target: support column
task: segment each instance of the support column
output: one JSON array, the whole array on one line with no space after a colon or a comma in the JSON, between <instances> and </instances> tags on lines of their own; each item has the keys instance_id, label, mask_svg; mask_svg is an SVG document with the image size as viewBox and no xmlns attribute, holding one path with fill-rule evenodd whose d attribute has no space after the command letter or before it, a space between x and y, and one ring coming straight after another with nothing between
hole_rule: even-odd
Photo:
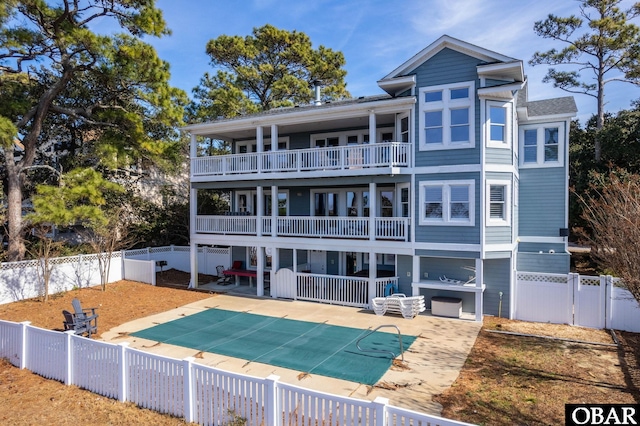
<instances>
[{"instance_id":1,"label":"support column","mask_svg":"<svg viewBox=\"0 0 640 426\"><path fill-rule=\"evenodd\" d=\"M412 258L412 282L415 283L419 282L421 280L420 263L420 257L414 254ZM412 296L419 296L420 290L418 287L412 286Z\"/></svg>"},{"instance_id":2,"label":"support column","mask_svg":"<svg viewBox=\"0 0 640 426\"><path fill-rule=\"evenodd\" d=\"M277 298L277 288L275 278L276 273L279 268L279 249L274 246L271 250L271 270L269 284L269 289L271 297Z\"/></svg>"},{"instance_id":3,"label":"support column","mask_svg":"<svg viewBox=\"0 0 640 426\"><path fill-rule=\"evenodd\" d=\"M191 187L190 192L190 262L191 276L189 288L198 288L198 264L197 259L198 257L197 244L193 243L195 235L197 234L197 189Z\"/></svg>"},{"instance_id":4,"label":"support column","mask_svg":"<svg viewBox=\"0 0 640 426\"><path fill-rule=\"evenodd\" d=\"M278 226L277 222L278 216L278 186L272 184L271 189L271 236L276 238L277 234L277 230Z\"/></svg>"},{"instance_id":5,"label":"support column","mask_svg":"<svg viewBox=\"0 0 640 426\"><path fill-rule=\"evenodd\" d=\"M264 213L264 203L263 186L257 186L256 189L256 236L258 237L262 236L262 220Z\"/></svg>"},{"instance_id":6,"label":"support column","mask_svg":"<svg viewBox=\"0 0 640 426\"><path fill-rule=\"evenodd\" d=\"M278 127L276 124L272 124L271 127L271 150L273 151L277 151L278 149Z\"/></svg>"},{"instance_id":7,"label":"support column","mask_svg":"<svg viewBox=\"0 0 640 426\"><path fill-rule=\"evenodd\" d=\"M196 243L190 242L190 272L191 276L190 281L189 288L198 288L198 248Z\"/></svg>"},{"instance_id":8,"label":"support column","mask_svg":"<svg viewBox=\"0 0 640 426\"><path fill-rule=\"evenodd\" d=\"M376 233L375 220L377 212L377 186L375 182L371 182L369 185L369 240L374 241L376 238Z\"/></svg>"},{"instance_id":9,"label":"support column","mask_svg":"<svg viewBox=\"0 0 640 426\"><path fill-rule=\"evenodd\" d=\"M372 300L376 295L376 287L375 283L377 275L377 264L376 253L372 251L373 252L369 252L369 266L368 289L368 303L370 308L372 305Z\"/></svg>"},{"instance_id":10,"label":"support column","mask_svg":"<svg viewBox=\"0 0 640 426\"><path fill-rule=\"evenodd\" d=\"M475 293L475 320L481 322L483 318L483 291L477 290ZM483 259L475 259L476 279L476 287L480 287L484 284L483 277Z\"/></svg>"},{"instance_id":11,"label":"support column","mask_svg":"<svg viewBox=\"0 0 640 426\"><path fill-rule=\"evenodd\" d=\"M257 165L257 170L259 174L262 170L262 154L264 151L264 145L263 128L259 125L256 129L256 147L257 155L256 159Z\"/></svg>"},{"instance_id":12,"label":"support column","mask_svg":"<svg viewBox=\"0 0 640 426\"><path fill-rule=\"evenodd\" d=\"M375 144L376 142L376 116L374 111L370 109L369 114L369 143L371 144Z\"/></svg>"},{"instance_id":13,"label":"support column","mask_svg":"<svg viewBox=\"0 0 640 426\"><path fill-rule=\"evenodd\" d=\"M257 263L256 272L257 272L256 281L256 286L257 296L264 296L264 273L265 261L264 263L265 255L265 250L263 246L256 246Z\"/></svg>"}]
</instances>

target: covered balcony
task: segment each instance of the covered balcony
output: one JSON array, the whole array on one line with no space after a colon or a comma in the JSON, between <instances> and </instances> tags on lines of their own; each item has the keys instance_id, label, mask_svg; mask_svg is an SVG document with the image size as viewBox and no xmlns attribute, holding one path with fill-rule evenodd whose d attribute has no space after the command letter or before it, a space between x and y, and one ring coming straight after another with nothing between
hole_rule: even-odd
<instances>
[{"instance_id":1,"label":"covered balcony","mask_svg":"<svg viewBox=\"0 0 640 426\"><path fill-rule=\"evenodd\" d=\"M191 181L207 181L214 177L218 180L235 180L242 179L243 174L248 179L256 179L256 174L269 173L271 178L277 177L272 174L283 173L282 178L296 177L297 173L307 175L318 172L336 171L341 175L365 175L385 173L396 174L403 168L407 168L410 164L410 157L412 150L412 144L407 142L386 142L382 143L353 145L318 148L299 149L199 157L191 158Z\"/></svg>"},{"instance_id":2,"label":"covered balcony","mask_svg":"<svg viewBox=\"0 0 640 426\"><path fill-rule=\"evenodd\" d=\"M409 241L409 231L410 217L337 217L333 216L313 217L294 216L278 217L260 217L261 231L258 230L258 217L242 215L214 215L208 216L198 215L196 219L196 233L203 233L225 235L250 235L321 238L389 240L398 241Z\"/></svg>"}]
</instances>

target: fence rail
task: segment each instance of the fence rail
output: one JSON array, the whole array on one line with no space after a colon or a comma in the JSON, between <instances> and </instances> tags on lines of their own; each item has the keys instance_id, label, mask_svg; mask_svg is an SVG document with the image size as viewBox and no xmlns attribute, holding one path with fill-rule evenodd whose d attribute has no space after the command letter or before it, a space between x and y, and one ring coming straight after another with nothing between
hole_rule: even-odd
<instances>
[{"instance_id":1,"label":"fence rail","mask_svg":"<svg viewBox=\"0 0 640 426\"><path fill-rule=\"evenodd\" d=\"M123 401L130 401L141 407L184 418L188 422L209 425L226 424L238 415L249 425L268 425L311 424L392 426L409 425L460 426L468 424L389 405L385 398L367 401L306 389L281 382L277 376L262 378L234 373L195 363L195 358L191 357L180 360L129 348L127 343L116 344L94 340L74 335L72 331L62 333L31 326L28 322L18 323L0 321L0 358L7 358L13 365L30 370L44 377L60 381L68 385L75 385L101 395Z\"/></svg>"}]
</instances>

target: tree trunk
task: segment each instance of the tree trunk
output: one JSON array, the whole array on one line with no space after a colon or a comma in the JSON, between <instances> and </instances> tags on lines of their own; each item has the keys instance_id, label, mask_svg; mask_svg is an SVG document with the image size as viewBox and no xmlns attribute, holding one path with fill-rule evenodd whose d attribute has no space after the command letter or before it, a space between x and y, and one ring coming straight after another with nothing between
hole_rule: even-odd
<instances>
[{"instance_id":1,"label":"tree trunk","mask_svg":"<svg viewBox=\"0 0 640 426\"><path fill-rule=\"evenodd\" d=\"M18 261L24 258L26 249L24 242L22 215L22 182L20 168L14 163L12 150L7 150L6 160L8 203L7 209L8 231L9 236L7 256L7 261Z\"/></svg>"}]
</instances>

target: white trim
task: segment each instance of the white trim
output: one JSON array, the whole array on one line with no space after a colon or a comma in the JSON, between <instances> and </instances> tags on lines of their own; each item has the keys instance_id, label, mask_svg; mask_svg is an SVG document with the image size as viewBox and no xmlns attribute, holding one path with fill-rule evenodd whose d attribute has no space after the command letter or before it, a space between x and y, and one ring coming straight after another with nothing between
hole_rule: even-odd
<instances>
[{"instance_id":1,"label":"white trim","mask_svg":"<svg viewBox=\"0 0 640 426\"><path fill-rule=\"evenodd\" d=\"M438 166L433 166L417 167L413 169L415 174L430 174L451 173L474 172L480 172L481 168L480 164L460 164L462 165Z\"/></svg>"},{"instance_id":2,"label":"white trim","mask_svg":"<svg viewBox=\"0 0 640 426\"><path fill-rule=\"evenodd\" d=\"M420 151L459 149L475 148L475 81L467 81L450 84L424 87L420 88L418 94L419 116L418 120L419 124L418 142ZM451 112L458 109L468 109L468 140L464 142L455 142L451 140ZM427 143L425 133L426 125L425 114L429 112L438 112L439 110L442 114L441 122L442 132L442 143ZM450 99L451 91L456 89L468 89L468 97L463 99ZM442 92L442 100L427 102L425 100L425 94L432 92Z\"/></svg>"},{"instance_id":3,"label":"white trim","mask_svg":"<svg viewBox=\"0 0 640 426\"><path fill-rule=\"evenodd\" d=\"M565 237L552 237L530 236L519 236L518 239L520 243L551 243L566 244Z\"/></svg>"},{"instance_id":4,"label":"white trim","mask_svg":"<svg viewBox=\"0 0 640 426\"><path fill-rule=\"evenodd\" d=\"M486 226L510 226L511 222L511 214L512 206L511 202L512 198L512 184L510 180L488 179L485 184L486 191L485 192L486 197L485 204ZM490 197L490 186L502 186L504 189L504 218L498 219L491 218L490 209L491 204Z\"/></svg>"},{"instance_id":5,"label":"white trim","mask_svg":"<svg viewBox=\"0 0 640 426\"><path fill-rule=\"evenodd\" d=\"M442 50L446 48L465 54L484 61L490 63L498 61L503 62L512 62L517 60L515 59L489 50L454 38L447 35L443 35L435 41L398 67L380 81L385 81L407 73L426 61Z\"/></svg>"},{"instance_id":6,"label":"white trim","mask_svg":"<svg viewBox=\"0 0 640 426\"><path fill-rule=\"evenodd\" d=\"M411 96L357 103L352 103L345 105L334 105L304 108L297 109L293 108L283 109L282 113L275 112L264 116L256 115L249 115L244 117L187 125L180 129L196 135L205 135L245 129L254 129L258 126L268 126L275 124L282 126L311 123L320 120L332 120L368 116L371 110L377 113L396 112L398 108L415 104L416 98Z\"/></svg>"},{"instance_id":7,"label":"white trim","mask_svg":"<svg viewBox=\"0 0 640 426\"><path fill-rule=\"evenodd\" d=\"M501 101L487 100L486 102L484 131L486 146L490 148L511 149L512 147L513 123L514 122L513 115L513 103ZM491 128L492 124L491 119L491 107L502 108L505 110L504 137L504 141L492 140L491 137Z\"/></svg>"},{"instance_id":8,"label":"white trim","mask_svg":"<svg viewBox=\"0 0 640 426\"><path fill-rule=\"evenodd\" d=\"M475 180L449 180L445 181L422 181L418 183L419 199L419 225L424 226L475 226ZM468 186L469 220L450 219L451 195L451 186ZM440 187L442 191L442 219L431 219L424 217L424 212L425 196L424 191L425 187Z\"/></svg>"},{"instance_id":9,"label":"white trim","mask_svg":"<svg viewBox=\"0 0 640 426\"><path fill-rule=\"evenodd\" d=\"M454 251L471 252L475 252L479 253L481 250L481 244L466 244L444 243L434 243L430 242L428 243L414 243L415 250L436 251ZM419 256L426 256L428 255L422 254Z\"/></svg>"}]
</instances>

